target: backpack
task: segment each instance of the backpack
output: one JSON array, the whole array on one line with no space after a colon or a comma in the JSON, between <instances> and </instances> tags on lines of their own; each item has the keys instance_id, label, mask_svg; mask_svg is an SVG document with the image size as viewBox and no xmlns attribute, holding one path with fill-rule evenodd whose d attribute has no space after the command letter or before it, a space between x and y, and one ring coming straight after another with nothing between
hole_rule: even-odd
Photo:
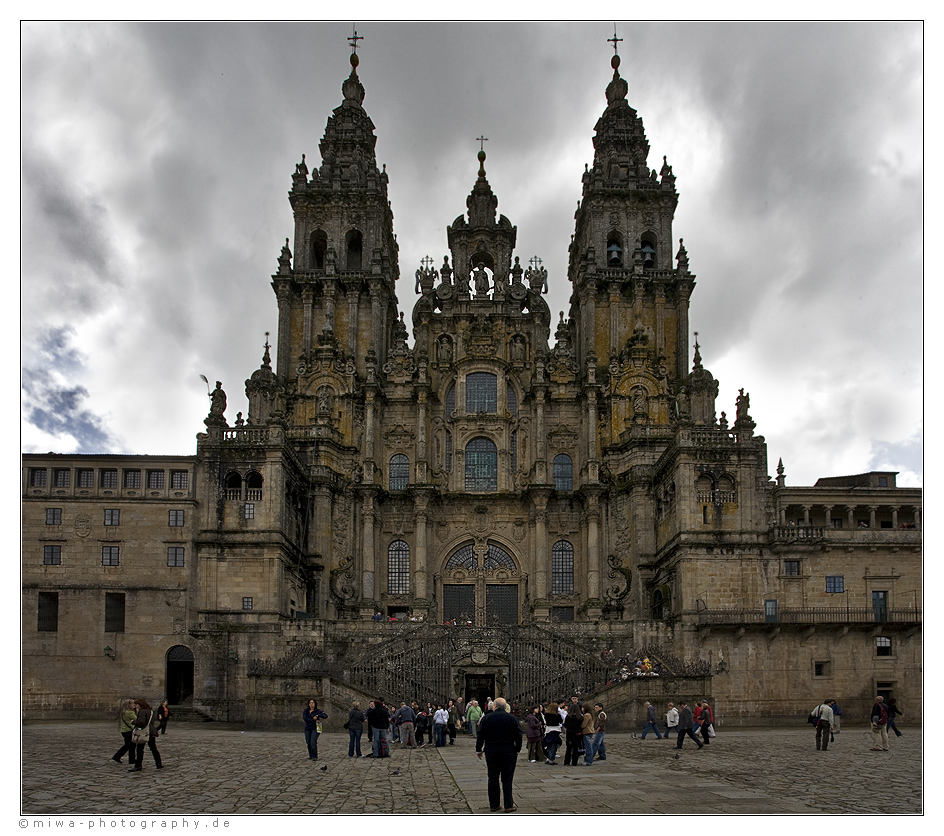
<instances>
[{"instance_id":1,"label":"backpack","mask_svg":"<svg viewBox=\"0 0 944 836\"><path fill-rule=\"evenodd\" d=\"M889 717L889 713L884 703L879 703L879 725L886 725Z\"/></svg>"}]
</instances>

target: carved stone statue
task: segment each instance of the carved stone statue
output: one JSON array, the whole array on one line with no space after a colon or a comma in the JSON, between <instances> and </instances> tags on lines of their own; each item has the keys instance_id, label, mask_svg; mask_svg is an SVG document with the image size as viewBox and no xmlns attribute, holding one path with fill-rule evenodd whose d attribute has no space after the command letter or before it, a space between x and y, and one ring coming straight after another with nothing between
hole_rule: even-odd
<instances>
[{"instance_id":1,"label":"carved stone statue","mask_svg":"<svg viewBox=\"0 0 944 836\"><path fill-rule=\"evenodd\" d=\"M520 258L516 256L515 259L514 266L511 268L512 284L515 285L521 284L523 269L520 264Z\"/></svg>"},{"instance_id":2,"label":"carved stone statue","mask_svg":"<svg viewBox=\"0 0 944 836\"><path fill-rule=\"evenodd\" d=\"M208 427L212 426L225 427L227 424L224 415L227 403L226 395L221 386L221 381L216 381L216 389L210 394L210 408L208 416L203 421Z\"/></svg>"},{"instance_id":3,"label":"carved stone statue","mask_svg":"<svg viewBox=\"0 0 944 836\"><path fill-rule=\"evenodd\" d=\"M449 365L452 361L452 348L450 339L446 336L442 336L439 341L438 346L438 360L441 365Z\"/></svg>"},{"instance_id":4,"label":"carved stone statue","mask_svg":"<svg viewBox=\"0 0 944 836\"><path fill-rule=\"evenodd\" d=\"M490 286L488 275L484 269L484 265L480 262L473 272L473 277L476 296L484 296L488 293Z\"/></svg>"},{"instance_id":5,"label":"carved stone statue","mask_svg":"<svg viewBox=\"0 0 944 836\"><path fill-rule=\"evenodd\" d=\"M449 264L448 256L444 256L444 262L440 272L442 283L448 285L452 283L452 279L453 271Z\"/></svg>"}]
</instances>

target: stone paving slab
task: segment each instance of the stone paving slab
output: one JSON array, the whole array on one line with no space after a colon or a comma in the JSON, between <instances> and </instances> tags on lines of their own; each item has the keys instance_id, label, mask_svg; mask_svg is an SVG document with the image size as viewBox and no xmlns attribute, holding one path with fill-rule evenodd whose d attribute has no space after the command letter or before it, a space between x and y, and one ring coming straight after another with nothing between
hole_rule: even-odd
<instances>
[{"instance_id":1,"label":"stone paving slab","mask_svg":"<svg viewBox=\"0 0 944 836\"><path fill-rule=\"evenodd\" d=\"M22 725L20 815L129 816L215 816L226 817L389 814L400 815L488 815L485 763L475 757L472 737L460 733L455 746L393 751L390 759L347 758L347 736L329 733L320 736L318 761L307 760L303 732L246 732L228 724L172 724L158 743L166 767L158 772L147 748L143 773L133 773L109 759L122 743L116 723L39 722ZM698 751L690 739L680 753L670 741L634 738L627 734L607 734L607 761L588 766L551 766L519 759L515 780L516 816L568 814L808 815L837 814L922 814L922 734L915 728L892 740L890 752L871 752L865 730L845 729L826 753L815 751L813 732L805 728L720 731L710 746Z\"/></svg>"}]
</instances>

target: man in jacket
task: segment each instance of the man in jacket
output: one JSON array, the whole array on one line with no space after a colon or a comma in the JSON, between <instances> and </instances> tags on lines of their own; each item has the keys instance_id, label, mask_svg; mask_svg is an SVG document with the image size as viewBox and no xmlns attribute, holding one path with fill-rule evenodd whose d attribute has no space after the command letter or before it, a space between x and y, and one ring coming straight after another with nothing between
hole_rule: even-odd
<instances>
[{"instance_id":1,"label":"man in jacket","mask_svg":"<svg viewBox=\"0 0 944 836\"><path fill-rule=\"evenodd\" d=\"M829 740L834 717L832 709L829 704L829 700L824 700L820 705L813 709L811 716L817 717L816 730L816 750L827 751Z\"/></svg>"},{"instance_id":2,"label":"man in jacket","mask_svg":"<svg viewBox=\"0 0 944 836\"><path fill-rule=\"evenodd\" d=\"M397 711L395 717L395 724L399 726L400 742L401 747L417 748L415 729L415 722L416 718L413 709L404 702L402 702L400 707Z\"/></svg>"},{"instance_id":3,"label":"man in jacket","mask_svg":"<svg viewBox=\"0 0 944 836\"><path fill-rule=\"evenodd\" d=\"M699 750L703 748L703 744L698 739L693 732L694 722L693 715L686 702L680 700L679 707L679 729L676 749L682 749L684 737L687 735L693 739L697 745Z\"/></svg>"},{"instance_id":4,"label":"man in jacket","mask_svg":"<svg viewBox=\"0 0 944 836\"><path fill-rule=\"evenodd\" d=\"M483 714L482 708L479 705L477 700L473 699L469 705L466 714L466 719L469 732L473 737L477 737L477 730L478 724Z\"/></svg>"},{"instance_id":5,"label":"man in jacket","mask_svg":"<svg viewBox=\"0 0 944 836\"><path fill-rule=\"evenodd\" d=\"M679 719L679 713L672 702L669 702L666 716L666 738L668 739L670 735L677 735Z\"/></svg>"},{"instance_id":6,"label":"man in jacket","mask_svg":"<svg viewBox=\"0 0 944 836\"><path fill-rule=\"evenodd\" d=\"M367 719L372 732L372 756L376 758L380 757L382 752L383 744L387 743L387 734L389 723L389 715L388 710L384 703L382 698L377 697L367 712Z\"/></svg>"},{"instance_id":7,"label":"man in jacket","mask_svg":"<svg viewBox=\"0 0 944 836\"><path fill-rule=\"evenodd\" d=\"M496 698L495 703L495 710L483 717L478 727L476 742L476 754L480 760L484 752L488 773L488 794L490 810L496 813L500 808L500 800L504 797L504 811L510 813L517 809L513 797L513 780L517 757L522 745L522 732L519 721L509 712L505 698Z\"/></svg>"},{"instance_id":8,"label":"man in jacket","mask_svg":"<svg viewBox=\"0 0 944 836\"><path fill-rule=\"evenodd\" d=\"M644 740L650 729L654 731L658 739L663 738L657 726L655 707L648 700L645 704L646 716L646 723L642 732L641 738Z\"/></svg>"}]
</instances>

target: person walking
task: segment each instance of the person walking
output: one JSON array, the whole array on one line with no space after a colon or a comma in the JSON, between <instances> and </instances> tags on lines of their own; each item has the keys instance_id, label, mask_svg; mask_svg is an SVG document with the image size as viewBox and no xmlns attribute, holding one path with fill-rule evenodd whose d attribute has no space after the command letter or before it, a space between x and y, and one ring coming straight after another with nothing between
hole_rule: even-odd
<instances>
[{"instance_id":1,"label":"person walking","mask_svg":"<svg viewBox=\"0 0 944 836\"><path fill-rule=\"evenodd\" d=\"M137 716L136 706L134 700L127 700L124 709L121 713L119 720L119 730L125 744L111 757L116 762L121 764L123 755L128 752L129 758L129 763L134 766L135 760L135 747L132 741L132 731L134 722Z\"/></svg>"},{"instance_id":2,"label":"person walking","mask_svg":"<svg viewBox=\"0 0 944 836\"><path fill-rule=\"evenodd\" d=\"M641 739L645 739L647 734L651 729L655 732L657 739L662 739L662 736L659 730L656 718L656 712L655 708L648 700L645 704L646 718L646 723L642 732Z\"/></svg>"},{"instance_id":3,"label":"person walking","mask_svg":"<svg viewBox=\"0 0 944 836\"><path fill-rule=\"evenodd\" d=\"M470 703L466 713L466 719L469 732L473 737L477 737L477 727L483 715L482 709L477 700L473 699Z\"/></svg>"},{"instance_id":4,"label":"person walking","mask_svg":"<svg viewBox=\"0 0 944 836\"><path fill-rule=\"evenodd\" d=\"M134 740L135 730L141 730L139 734L146 734L148 747L153 755L157 770L162 768L162 760L156 745L156 739L158 724L155 713L145 698L141 697L135 700L138 711L133 723L132 740ZM133 768L129 771L133 772L142 771L143 767L144 742L140 741L135 743L135 755Z\"/></svg>"},{"instance_id":5,"label":"person walking","mask_svg":"<svg viewBox=\"0 0 944 836\"><path fill-rule=\"evenodd\" d=\"M318 760L317 740L321 732L321 720L327 718L327 714L317 708L317 702L311 698L303 711L303 721L305 725L304 729L306 744L308 750L309 760Z\"/></svg>"},{"instance_id":6,"label":"person walking","mask_svg":"<svg viewBox=\"0 0 944 836\"><path fill-rule=\"evenodd\" d=\"M517 758L522 746L522 732L519 721L509 712L505 698L498 697L495 701L495 710L483 718L479 725L476 740L476 756L481 760L484 752L488 774L487 790L490 810L496 813L500 808L500 803L503 797L505 813L513 812L517 809L513 796L513 781Z\"/></svg>"},{"instance_id":7,"label":"person walking","mask_svg":"<svg viewBox=\"0 0 944 836\"><path fill-rule=\"evenodd\" d=\"M842 711L836 700L832 698L829 703L834 715L834 721L832 735L840 733Z\"/></svg>"},{"instance_id":8,"label":"person walking","mask_svg":"<svg viewBox=\"0 0 944 836\"><path fill-rule=\"evenodd\" d=\"M349 733L349 757L362 758L361 745L365 715L361 709L359 701L354 700L348 716L347 726Z\"/></svg>"},{"instance_id":9,"label":"person walking","mask_svg":"<svg viewBox=\"0 0 944 836\"><path fill-rule=\"evenodd\" d=\"M832 709L829 704L829 700L824 700L821 704L813 709L811 716L816 718L816 733L815 737L816 745L816 750L827 751L834 717Z\"/></svg>"},{"instance_id":10,"label":"person walking","mask_svg":"<svg viewBox=\"0 0 944 836\"><path fill-rule=\"evenodd\" d=\"M901 737L902 734L897 727L895 720L895 715L903 716L903 712L898 709L896 698L890 697L887 704L888 717L887 728L893 731L897 737Z\"/></svg>"},{"instance_id":11,"label":"person walking","mask_svg":"<svg viewBox=\"0 0 944 836\"><path fill-rule=\"evenodd\" d=\"M889 751L889 743L887 727L889 712L884 704L884 700L882 696L876 696L870 716L873 741L873 745L870 751Z\"/></svg>"},{"instance_id":12,"label":"person walking","mask_svg":"<svg viewBox=\"0 0 944 836\"><path fill-rule=\"evenodd\" d=\"M668 738L670 734L677 735L679 719L679 713L672 702L669 702L667 712L665 716L666 720L666 738Z\"/></svg>"},{"instance_id":13,"label":"person walking","mask_svg":"<svg viewBox=\"0 0 944 836\"><path fill-rule=\"evenodd\" d=\"M166 699L163 699L158 709L159 731L160 734L166 734L167 722L171 714Z\"/></svg>"},{"instance_id":14,"label":"person walking","mask_svg":"<svg viewBox=\"0 0 944 836\"><path fill-rule=\"evenodd\" d=\"M599 761L605 761L606 757L605 736L607 717L602 703L596 703L594 707L597 713L595 717L593 742L594 758Z\"/></svg>"},{"instance_id":15,"label":"person walking","mask_svg":"<svg viewBox=\"0 0 944 836\"><path fill-rule=\"evenodd\" d=\"M701 733L705 745L709 745L711 735L713 731L713 712L707 700L701 700Z\"/></svg>"},{"instance_id":16,"label":"person walking","mask_svg":"<svg viewBox=\"0 0 944 836\"><path fill-rule=\"evenodd\" d=\"M699 750L703 748L703 744L698 739L693 731L694 722L692 712L685 701L680 701L679 706L679 727L676 749L683 749L683 741L686 735L692 738L697 745Z\"/></svg>"}]
</instances>

